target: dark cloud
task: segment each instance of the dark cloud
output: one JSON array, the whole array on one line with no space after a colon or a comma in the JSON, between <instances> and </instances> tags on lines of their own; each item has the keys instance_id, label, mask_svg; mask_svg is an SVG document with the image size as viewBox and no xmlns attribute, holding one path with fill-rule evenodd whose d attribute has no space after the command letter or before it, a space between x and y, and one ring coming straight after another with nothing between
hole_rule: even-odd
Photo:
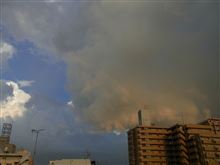
<instances>
[{"instance_id":1,"label":"dark cloud","mask_svg":"<svg viewBox=\"0 0 220 165\"><path fill-rule=\"evenodd\" d=\"M219 86L218 76L219 20L218 14L219 8L217 1L206 3L198 1L182 3L172 3L166 2L142 2L138 3L130 2L120 3L96 2L85 5L81 4L69 3L70 7L65 3L51 3L35 5L29 4L22 6L16 4L5 6L6 24L13 34L19 38L28 39L41 48L54 52L68 63L69 89L72 93L74 103L81 121L94 124L95 128L108 130L117 129L121 130L136 123L136 110L146 105L153 110L145 109L152 121L156 121L159 113L163 123L180 121L179 113L191 116L188 122L197 121L210 116L218 114L218 84ZM11 7L15 9L8 15L6 9ZM12 28L16 26L16 31Z\"/></svg>"},{"instance_id":2,"label":"dark cloud","mask_svg":"<svg viewBox=\"0 0 220 165\"><path fill-rule=\"evenodd\" d=\"M181 120L181 114L191 117L186 119L190 122L198 121L210 116L218 114L218 84L218 50L219 46L218 39L218 6L214 3L203 4L201 3L176 4L164 3L154 3L156 4L143 7L137 6L92 6L88 12L89 17L93 19L95 23L90 29L90 33L85 33L88 44L79 50L73 50L69 53L68 60L69 68L68 73L70 81L70 90L73 92L74 102L84 120L94 124L98 128L109 130L116 129L123 129L136 122L136 110L146 105L146 115L149 115L152 122L167 123L173 123ZM78 42L71 34L72 43Z\"/></svg>"}]
</instances>

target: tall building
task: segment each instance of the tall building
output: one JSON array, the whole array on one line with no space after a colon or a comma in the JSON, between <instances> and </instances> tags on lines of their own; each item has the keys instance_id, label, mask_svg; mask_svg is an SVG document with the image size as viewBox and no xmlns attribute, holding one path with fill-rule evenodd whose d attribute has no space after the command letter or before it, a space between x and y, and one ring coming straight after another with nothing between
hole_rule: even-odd
<instances>
[{"instance_id":1,"label":"tall building","mask_svg":"<svg viewBox=\"0 0 220 165\"><path fill-rule=\"evenodd\" d=\"M0 137L0 165L33 165L32 158L31 159L31 154L26 150L16 150L16 145L10 143L10 137L12 126L12 125L8 123L4 123L2 130L2 133Z\"/></svg>"},{"instance_id":2,"label":"tall building","mask_svg":"<svg viewBox=\"0 0 220 165\"><path fill-rule=\"evenodd\" d=\"M154 126L141 125L139 121L139 126L138 126L128 131L128 138L129 160L129 165L139 165L158 164L165 165L169 164L176 165L220 165L220 118L211 118L203 122L196 124L187 124L181 125L177 124L169 128Z\"/></svg>"}]
</instances>

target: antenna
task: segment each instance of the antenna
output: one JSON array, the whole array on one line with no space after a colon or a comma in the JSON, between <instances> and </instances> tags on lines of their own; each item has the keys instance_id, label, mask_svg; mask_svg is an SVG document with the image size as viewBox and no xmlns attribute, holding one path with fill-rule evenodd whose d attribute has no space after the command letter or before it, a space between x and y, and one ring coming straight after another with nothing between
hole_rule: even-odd
<instances>
[{"instance_id":1,"label":"antenna","mask_svg":"<svg viewBox=\"0 0 220 165\"><path fill-rule=\"evenodd\" d=\"M90 159L91 156L91 152L88 151L90 150L86 150L86 159Z\"/></svg>"},{"instance_id":2,"label":"antenna","mask_svg":"<svg viewBox=\"0 0 220 165\"><path fill-rule=\"evenodd\" d=\"M38 136L41 131L44 131L44 129L32 129L31 131L32 133L36 133L36 137L34 145L33 158L33 163L34 163L36 152L37 144L38 140Z\"/></svg>"}]
</instances>

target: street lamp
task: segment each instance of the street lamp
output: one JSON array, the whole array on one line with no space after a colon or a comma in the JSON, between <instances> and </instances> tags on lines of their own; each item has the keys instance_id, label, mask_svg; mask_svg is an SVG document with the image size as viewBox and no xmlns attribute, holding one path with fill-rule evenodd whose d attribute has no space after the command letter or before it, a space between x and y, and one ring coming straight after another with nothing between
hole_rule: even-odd
<instances>
[{"instance_id":1,"label":"street lamp","mask_svg":"<svg viewBox=\"0 0 220 165\"><path fill-rule=\"evenodd\" d=\"M36 153L36 149L38 140L38 136L41 131L44 131L44 129L32 129L31 131L32 133L36 133L36 137L34 145L33 157L33 161L34 163Z\"/></svg>"}]
</instances>

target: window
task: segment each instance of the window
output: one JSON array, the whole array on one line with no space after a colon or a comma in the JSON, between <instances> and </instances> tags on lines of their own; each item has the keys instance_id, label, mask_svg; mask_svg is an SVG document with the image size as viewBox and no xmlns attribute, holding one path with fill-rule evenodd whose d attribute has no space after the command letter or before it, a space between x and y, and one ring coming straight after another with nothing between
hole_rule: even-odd
<instances>
[{"instance_id":1,"label":"window","mask_svg":"<svg viewBox=\"0 0 220 165\"><path fill-rule=\"evenodd\" d=\"M215 152L215 157L220 158L220 154L216 153Z\"/></svg>"},{"instance_id":2,"label":"window","mask_svg":"<svg viewBox=\"0 0 220 165\"><path fill-rule=\"evenodd\" d=\"M216 143L216 140L215 139L211 139L212 143Z\"/></svg>"}]
</instances>

